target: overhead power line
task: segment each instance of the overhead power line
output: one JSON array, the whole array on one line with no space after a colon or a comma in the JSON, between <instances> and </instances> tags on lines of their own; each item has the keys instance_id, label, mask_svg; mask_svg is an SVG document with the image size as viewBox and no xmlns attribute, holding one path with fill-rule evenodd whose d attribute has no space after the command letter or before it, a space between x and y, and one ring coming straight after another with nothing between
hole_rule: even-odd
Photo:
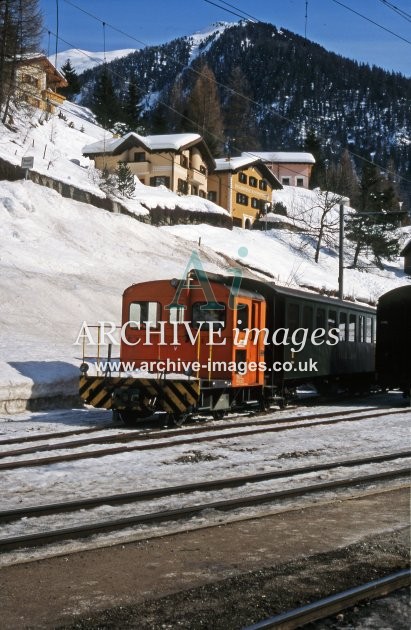
<instances>
[{"instance_id":1,"label":"overhead power line","mask_svg":"<svg viewBox=\"0 0 411 630\"><path fill-rule=\"evenodd\" d=\"M407 13L407 12L388 1L386 0L378 0L381 2L386 6L408 21L411 22L411 14Z\"/></svg>"},{"instance_id":2,"label":"overhead power line","mask_svg":"<svg viewBox=\"0 0 411 630\"><path fill-rule=\"evenodd\" d=\"M259 22L258 18L255 18L249 14L235 12L222 6L219 4L210 0L205 0L203 1L207 3L223 10L231 14L241 18L246 19L250 18L254 21ZM238 10L238 8L226 2L223 2L223 0L219 0L224 4L228 6L232 7Z\"/></svg>"},{"instance_id":3,"label":"overhead power line","mask_svg":"<svg viewBox=\"0 0 411 630\"><path fill-rule=\"evenodd\" d=\"M363 14L346 5L338 0L331 0L336 4L341 6L353 13L357 15L385 31L393 35L399 39L411 45L411 41L398 34L391 30L380 24Z\"/></svg>"},{"instance_id":4,"label":"overhead power line","mask_svg":"<svg viewBox=\"0 0 411 630\"><path fill-rule=\"evenodd\" d=\"M265 111L299 129L299 125L291 119L276 111L269 106L264 105L224 84L216 79L213 79L214 83L218 86L234 95L236 95L262 110ZM145 47L149 45L145 42L122 30L92 13L87 11L70 0L62 0L67 4L92 18L100 23L104 27L108 27ZM411 183L411 181L396 172L388 170L387 168L373 161L354 153L347 148L349 154L356 157L364 162L378 166L385 171L395 176L404 181ZM173 63L179 65L183 70L186 69L202 78L202 72L184 64L166 54L165 54ZM158 100L159 103L182 118L194 124L195 122L165 102ZM69 42L60 37L60 41L64 41L69 46L92 59L92 57ZM217 136L207 130L210 135L220 142L224 143L224 139ZM125 78L119 73L117 73L111 69L112 74L122 79ZM134 82L132 82L141 93L142 89ZM245 15L240 15L245 19L247 19ZM254 155L249 150L249 155ZM237 149L234 144L233 148Z\"/></svg>"}]
</instances>

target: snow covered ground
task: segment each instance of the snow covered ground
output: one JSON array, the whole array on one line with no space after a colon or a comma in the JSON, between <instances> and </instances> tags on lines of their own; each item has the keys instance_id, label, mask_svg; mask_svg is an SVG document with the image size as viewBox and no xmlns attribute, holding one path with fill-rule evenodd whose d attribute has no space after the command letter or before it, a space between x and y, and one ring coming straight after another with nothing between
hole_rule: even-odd
<instances>
[{"instance_id":1,"label":"snow covered ground","mask_svg":"<svg viewBox=\"0 0 411 630\"><path fill-rule=\"evenodd\" d=\"M232 231L207 225L182 225L158 229L125 216L112 214L89 205L61 197L56 192L28 181L10 182L0 180L0 408L13 412L28 397L74 395L77 388L79 347L73 345L83 321L94 323L100 320L120 321L121 293L130 284L141 281L182 276L193 248L198 251L205 268L211 271L225 271L235 260L242 267L287 286L335 290L338 283L337 231L334 226L337 210L331 211L327 245L321 251L319 265L313 262L315 236L302 233L308 212L314 224L318 219L317 192L289 187L275 193L275 199L288 205L288 220L301 229L298 233L284 230L248 231L237 228ZM62 107L63 119L29 107L13 112L13 129L0 124L0 157L19 165L23 156L34 156L34 170L101 196L99 173L88 158L81 156L84 145L113 137L97 125L90 110L66 101ZM374 304L380 295L391 288L411 282L403 274L401 260L388 264L384 270L370 267L370 259L363 258L359 261L368 271L345 270L345 296ZM180 196L169 192L163 187L153 188L137 182L135 199L121 201L135 214L147 214L147 208L180 208L207 213L226 213L219 206L195 196ZM347 243L346 266L352 261L352 252Z\"/></svg>"},{"instance_id":2,"label":"snow covered ground","mask_svg":"<svg viewBox=\"0 0 411 630\"><path fill-rule=\"evenodd\" d=\"M395 415L372 417L375 401L362 402L362 413L370 419L348 420L335 424L324 420L325 424L310 427L310 420L305 426L281 432L233 437L230 427L217 432L221 437L215 441L180 445L173 444L178 438L163 436L168 446L162 450L119 453L98 458L4 471L3 509L7 509L135 491L260 472L284 471L284 478L250 484L221 491L194 492L188 496L179 495L117 507L104 506L71 514L28 518L2 526L0 537L65 527L117 517L178 508L188 505L244 496L342 478L407 466L404 457L390 463L373 463L360 468L337 469L293 477L286 475L288 469L334 461L405 451L409 442L409 409L401 410L399 396L394 394L389 398L394 407L385 411L400 411ZM1 436L35 434L34 429L50 432L54 426L63 428L54 412L27 415L23 421L18 415L15 424L7 418L0 419ZM317 498L293 499L267 506L237 510L227 520L280 510L313 501L327 501L331 495L324 491ZM164 526L143 526L105 536L100 540L101 544L118 543L129 538L167 532L182 524L171 524ZM97 425L105 426L104 412L64 413L60 418L67 428L90 426L90 419ZM220 512L207 510L182 527L187 528L226 521L227 517ZM17 552L3 557L3 563L14 562L20 558L37 557L41 552ZM315 411L348 411L350 404L330 407L318 407ZM63 553L79 547L85 543L69 543L58 550ZM286 411L286 416L304 417L308 410ZM284 417L284 412L272 412L273 420ZM83 446L78 451L89 451L91 447ZM140 443L136 438L129 446ZM346 496L348 491L341 490L341 496ZM348 494L355 494L356 490L349 490ZM370 486L369 491L375 491L375 486Z\"/></svg>"},{"instance_id":3,"label":"snow covered ground","mask_svg":"<svg viewBox=\"0 0 411 630\"><path fill-rule=\"evenodd\" d=\"M228 268L227 255L249 268L260 270L262 278L267 277L285 285L333 289L337 288L338 260L335 250L322 251L318 265L313 262L313 242L311 237L282 230L263 232L235 229L231 231L206 225L183 225L159 229L122 215L112 214L85 204L60 197L56 192L28 181L11 182L3 181L0 185L0 292L3 298L0 307L1 338L0 369L0 400L4 401L45 396L51 390L58 394L73 395L77 386L79 347L73 345L84 319L91 324L101 320L120 322L121 295L124 289L134 282L182 276L192 250L198 250L206 269L219 272ZM369 273L346 269L346 295L364 301L375 301L388 289L407 283L399 261L383 271L374 269ZM16 408L9 401L9 412Z\"/></svg>"},{"instance_id":4,"label":"snow covered ground","mask_svg":"<svg viewBox=\"0 0 411 630\"><path fill-rule=\"evenodd\" d=\"M34 390L37 398L56 388L56 394L73 394L77 389L79 346L73 346L83 321L94 323L100 320L120 322L122 292L130 284L145 280L178 277L183 273L193 248L191 243L128 217L107 212L86 204L63 198L56 192L28 181L11 182L1 181L0 186L0 337L0 401L24 398ZM203 252L204 265L211 271L220 271L226 262L212 252Z\"/></svg>"}]
</instances>

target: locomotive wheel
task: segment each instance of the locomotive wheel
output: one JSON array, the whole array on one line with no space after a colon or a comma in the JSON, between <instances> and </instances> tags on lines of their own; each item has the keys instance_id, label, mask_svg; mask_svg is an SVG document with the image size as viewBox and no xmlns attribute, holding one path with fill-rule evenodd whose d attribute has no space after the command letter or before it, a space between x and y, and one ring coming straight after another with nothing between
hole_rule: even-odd
<instances>
[{"instance_id":1,"label":"locomotive wheel","mask_svg":"<svg viewBox=\"0 0 411 630\"><path fill-rule=\"evenodd\" d=\"M225 415L225 411L221 410L217 411L213 411L212 413L212 416L214 420L219 420L223 419Z\"/></svg>"},{"instance_id":2,"label":"locomotive wheel","mask_svg":"<svg viewBox=\"0 0 411 630\"><path fill-rule=\"evenodd\" d=\"M180 414L169 414L169 420L170 418L172 424L175 426L181 427L186 421L188 419L191 417L191 413L182 413Z\"/></svg>"},{"instance_id":3,"label":"locomotive wheel","mask_svg":"<svg viewBox=\"0 0 411 630\"><path fill-rule=\"evenodd\" d=\"M127 410L119 410L118 413L119 418L120 418L125 425L129 427L135 426L137 423L138 418L137 414L133 411Z\"/></svg>"}]
</instances>

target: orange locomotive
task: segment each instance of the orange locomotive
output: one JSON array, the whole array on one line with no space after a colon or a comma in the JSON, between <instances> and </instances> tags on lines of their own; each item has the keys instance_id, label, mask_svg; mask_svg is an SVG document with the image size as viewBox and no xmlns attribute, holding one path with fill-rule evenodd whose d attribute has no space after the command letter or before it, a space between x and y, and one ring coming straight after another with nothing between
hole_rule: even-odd
<instances>
[{"instance_id":1,"label":"orange locomotive","mask_svg":"<svg viewBox=\"0 0 411 630\"><path fill-rule=\"evenodd\" d=\"M258 369L259 362L264 360L264 340L249 329L264 329L266 318L266 301L258 292L233 287L236 278L210 275L201 276L201 272L191 271L185 280L150 281L128 287L123 294L122 327L123 332L120 349L120 363L132 369L124 373L89 376L83 363L83 373L80 380L80 395L86 403L115 410L127 425L158 412L167 412L174 423L181 424L194 410L211 412L216 418L224 416L224 412L235 407L253 404L264 407L264 372Z\"/></svg>"}]
</instances>

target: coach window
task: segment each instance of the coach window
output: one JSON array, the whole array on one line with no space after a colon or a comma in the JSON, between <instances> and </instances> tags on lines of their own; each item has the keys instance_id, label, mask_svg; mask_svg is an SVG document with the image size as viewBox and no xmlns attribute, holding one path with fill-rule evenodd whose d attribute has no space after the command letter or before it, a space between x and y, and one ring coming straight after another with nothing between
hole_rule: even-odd
<instances>
[{"instance_id":1,"label":"coach window","mask_svg":"<svg viewBox=\"0 0 411 630\"><path fill-rule=\"evenodd\" d=\"M325 329L326 319L326 312L324 308L317 308L316 321L316 328L320 328Z\"/></svg>"},{"instance_id":2,"label":"coach window","mask_svg":"<svg viewBox=\"0 0 411 630\"><path fill-rule=\"evenodd\" d=\"M346 341L347 339L347 313L343 312L340 312L339 319L339 333L340 341Z\"/></svg>"},{"instance_id":3,"label":"coach window","mask_svg":"<svg viewBox=\"0 0 411 630\"><path fill-rule=\"evenodd\" d=\"M373 321L371 317L367 316L366 318L365 325L365 341L368 343L372 343L373 339L372 328Z\"/></svg>"},{"instance_id":4,"label":"coach window","mask_svg":"<svg viewBox=\"0 0 411 630\"><path fill-rule=\"evenodd\" d=\"M191 326L194 328L200 328L200 322L206 322L201 325L201 329L204 330L209 329L208 322L221 322L218 326L214 324L213 329L217 330L225 327L226 319L226 309L224 304L219 303L216 305L220 308L209 308L207 302L197 302L193 304L192 309Z\"/></svg>"},{"instance_id":5,"label":"coach window","mask_svg":"<svg viewBox=\"0 0 411 630\"><path fill-rule=\"evenodd\" d=\"M352 342L356 341L356 315L354 314L350 314L349 317L349 322L348 341Z\"/></svg>"},{"instance_id":6,"label":"coach window","mask_svg":"<svg viewBox=\"0 0 411 630\"><path fill-rule=\"evenodd\" d=\"M358 332L358 339L361 343L365 341L365 318L363 315L359 315L358 320L359 327Z\"/></svg>"},{"instance_id":7,"label":"coach window","mask_svg":"<svg viewBox=\"0 0 411 630\"><path fill-rule=\"evenodd\" d=\"M129 313L130 328L140 328L147 325L154 328L158 327L158 323L160 319L160 304L157 302L149 302L146 301L142 302L133 302L130 304Z\"/></svg>"},{"instance_id":8,"label":"coach window","mask_svg":"<svg viewBox=\"0 0 411 630\"><path fill-rule=\"evenodd\" d=\"M236 319L235 323L237 328L241 331L245 330L248 326L249 318L249 308L247 304L242 303L238 303L236 309Z\"/></svg>"},{"instance_id":9,"label":"coach window","mask_svg":"<svg viewBox=\"0 0 411 630\"><path fill-rule=\"evenodd\" d=\"M184 321L184 307L180 306L176 306L178 307L171 307L169 311L169 322L172 323L180 323Z\"/></svg>"},{"instance_id":10,"label":"coach window","mask_svg":"<svg viewBox=\"0 0 411 630\"><path fill-rule=\"evenodd\" d=\"M313 309L311 306L305 305L304 307L303 305L302 318L302 327L310 332L313 330Z\"/></svg>"},{"instance_id":11,"label":"coach window","mask_svg":"<svg viewBox=\"0 0 411 630\"><path fill-rule=\"evenodd\" d=\"M287 311L287 327L289 330L289 334L292 334L299 326L300 310L300 306L297 304L289 303Z\"/></svg>"},{"instance_id":12,"label":"coach window","mask_svg":"<svg viewBox=\"0 0 411 630\"><path fill-rule=\"evenodd\" d=\"M329 310L328 315L328 330L330 330L336 328L337 328L337 312L334 310Z\"/></svg>"}]
</instances>

